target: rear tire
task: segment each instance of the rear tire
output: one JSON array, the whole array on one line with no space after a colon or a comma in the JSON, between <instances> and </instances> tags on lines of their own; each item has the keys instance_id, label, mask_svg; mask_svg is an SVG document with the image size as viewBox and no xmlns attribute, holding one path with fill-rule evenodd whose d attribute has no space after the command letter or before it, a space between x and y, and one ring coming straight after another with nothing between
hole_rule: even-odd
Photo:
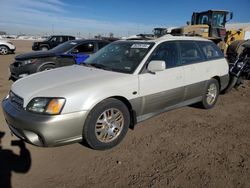
<instances>
[{"instance_id":1,"label":"rear tire","mask_svg":"<svg viewBox=\"0 0 250 188\"><path fill-rule=\"evenodd\" d=\"M95 106L90 112L88 116L85 121L83 131L83 138L90 147L97 150L103 150L111 148L119 144L126 134L128 130L130 122L130 115L128 109L125 104L116 99L110 98L104 100Z\"/></svg>"},{"instance_id":2,"label":"rear tire","mask_svg":"<svg viewBox=\"0 0 250 188\"><path fill-rule=\"evenodd\" d=\"M7 55L9 52L10 51L8 47L6 46L1 45L0 48L0 54L5 55Z\"/></svg>"},{"instance_id":3,"label":"rear tire","mask_svg":"<svg viewBox=\"0 0 250 188\"><path fill-rule=\"evenodd\" d=\"M201 103L201 104L204 109L208 109L213 108L216 103L220 92L219 89L219 84L217 80L213 78L207 83L207 84Z\"/></svg>"}]
</instances>

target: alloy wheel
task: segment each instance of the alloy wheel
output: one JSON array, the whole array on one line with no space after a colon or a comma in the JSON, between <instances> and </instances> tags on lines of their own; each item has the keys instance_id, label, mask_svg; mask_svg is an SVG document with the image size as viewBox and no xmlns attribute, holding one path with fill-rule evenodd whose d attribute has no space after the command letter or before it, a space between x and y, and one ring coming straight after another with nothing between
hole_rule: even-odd
<instances>
[{"instance_id":1,"label":"alloy wheel","mask_svg":"<svg viewBox=\"0 0 250 188\"><path fill-rule=\"evenodd\" d=\"M97 139L101 142L107 143L112 141L116 139L118 137L122 130L124 126L124 119L123 115L121 111L115 108L112 108L105 110L99 117L96 123L95 128L95 132Z\"/></svg>"}]
</instances>

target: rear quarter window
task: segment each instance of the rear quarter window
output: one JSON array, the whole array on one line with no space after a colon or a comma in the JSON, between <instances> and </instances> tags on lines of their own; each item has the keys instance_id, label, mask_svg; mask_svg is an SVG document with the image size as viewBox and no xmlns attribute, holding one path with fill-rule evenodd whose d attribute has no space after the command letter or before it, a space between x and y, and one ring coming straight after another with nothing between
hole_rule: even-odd
<instances>
[{"instance_id":1,"label":"rear quarter window","mask_svg":"<svg viewBox=\"0 0 250 188\"><path fill-rule=\"evenodd\" d=\"M222 52L218 46L213 42L207 41L199 41L197 42L200 48L206 59L210 60L211 59L215 59L224 57L223 53Z\"/></svg>"}]
</instances>

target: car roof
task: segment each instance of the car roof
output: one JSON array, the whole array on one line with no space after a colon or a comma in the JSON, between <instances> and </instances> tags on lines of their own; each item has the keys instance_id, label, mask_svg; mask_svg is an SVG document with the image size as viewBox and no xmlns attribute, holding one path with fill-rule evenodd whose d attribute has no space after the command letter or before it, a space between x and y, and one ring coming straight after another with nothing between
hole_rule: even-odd
<instances>
[{"instance_id":1,"label":"car roof","mask_svg":"<svg viewBox=\"0 0 250 188\"><path fill-rule=\"evenodd\" d=\"M110 43L110 41L97 39L79 39L75 40L70 40L70 42L74 42L78 44L84 42L105 42Z\"/></svg>"},{"instance_id":2,"label":"car roof","mask_svg":"<svg viewBox=\"0 0 250 188\"><path fill-rule=\"evenodd\" d=\"M130 41L139 42L149 42L160 43L168 41L184 40L191 41L211 41L209 40L204 38L191 36L175 36L168 34L166 35L165 35L161 37L155 39L145 40L121 40L124 41L128 41L132 42Z\"/></svg>"},{"instance_id":3,"label":"car roof","mask_svg":"<svg viewBox=\"0 0 250 188\"><path fill-rule=\"evenodd\" d=\"M48 37L55 37L59 36L60 38L60 36L65 37L75 37L71 35L51 35Z\"/></svg>"}]
</instances>

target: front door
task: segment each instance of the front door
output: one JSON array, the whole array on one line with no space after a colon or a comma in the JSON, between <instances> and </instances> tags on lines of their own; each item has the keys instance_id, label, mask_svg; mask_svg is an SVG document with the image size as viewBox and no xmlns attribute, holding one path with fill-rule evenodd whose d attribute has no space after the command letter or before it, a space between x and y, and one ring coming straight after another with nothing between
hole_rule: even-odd
<instances>
[{"instance_id":1,"label":"front door","mask_svg":"<svg viewBox=\"0 0 250 188\"><path fill-rule=\"evenodd\" d=\"M166 65L166 70L157 72L155 74L149 73L143 73L139 75L140 94L142 98L142 104L141 113L138 115L143 115L157 112L158 111L164 110L164 108L172 106L177 104L183 101L184 95L184 78L182 65L181 67L179 63L179 58L177 44L174 42L166 42L161 44L160 44L158 48L153 52L152 56L149 61L154 60L161 60L165 61Z\"/></svg>"}]
</instances>

